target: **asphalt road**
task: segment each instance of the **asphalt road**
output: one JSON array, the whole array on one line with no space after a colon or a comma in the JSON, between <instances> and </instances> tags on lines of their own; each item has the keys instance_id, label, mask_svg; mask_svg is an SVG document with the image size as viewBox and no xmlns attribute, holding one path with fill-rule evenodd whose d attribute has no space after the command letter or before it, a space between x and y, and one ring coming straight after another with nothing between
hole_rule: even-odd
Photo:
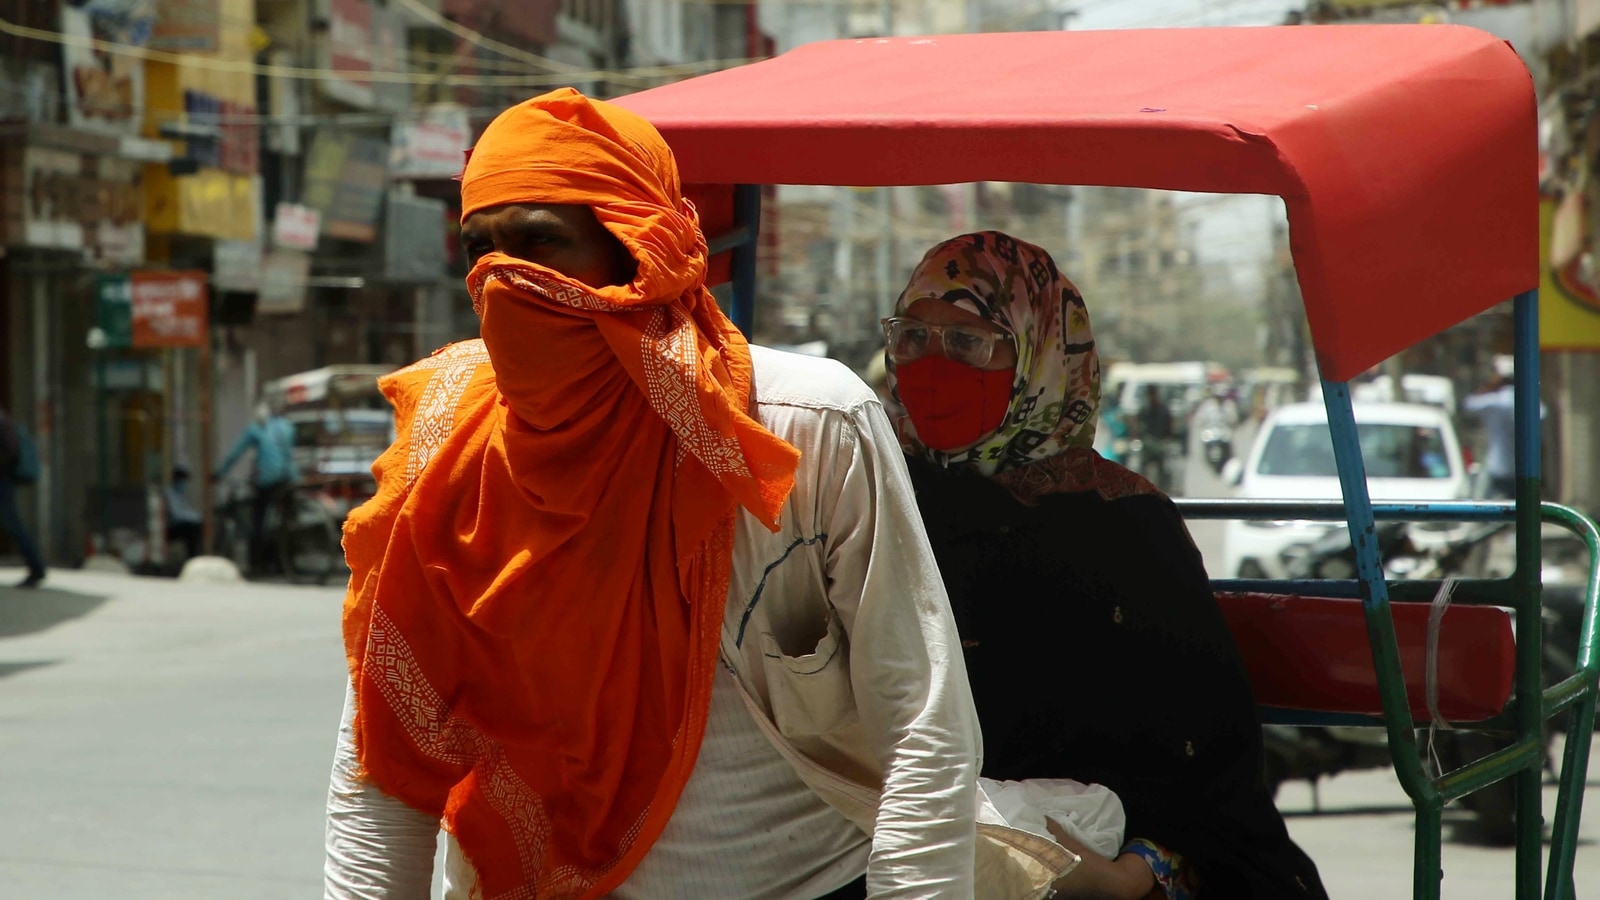
<instances>
[{"instance_id":1,"label":"asphalt road","mask_svg":"<svg viewBox=\"0 0 1600 900\"><path fill-rule=\"evenodd\" d=\"M53 572L47 590L0 592L0 898L143 900L310 898L320 896L324 792L345 677L338 624L341 590L268 585L206 586L132 577ZM1334 897L1373 900L1409 897L1412 821L1408 801L1388 772L1368 771L1327 779L1320 789L1320 813L1306 784L1287 784L1279 797L1293 833L1318 862ZM1508 900L1512 895L1512 852L1475 845L1462 817L1452 812L1445 896L1454 900ZM1584 820L1578 879L1580 896L1600 890L1600 814ZM0 585L20 579L18 570L0 570ZM1546 815L1553 811L1553 790L1546 790ZM1210 526L1196 524L1203 546Z\"/></svg>"}]
</instances>

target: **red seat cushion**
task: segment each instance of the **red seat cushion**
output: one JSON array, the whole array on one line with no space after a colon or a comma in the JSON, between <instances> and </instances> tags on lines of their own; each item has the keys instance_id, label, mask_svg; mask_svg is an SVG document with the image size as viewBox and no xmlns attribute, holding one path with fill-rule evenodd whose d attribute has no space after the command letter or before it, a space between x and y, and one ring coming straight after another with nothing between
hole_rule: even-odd
<instances>
[{"instance_id":1,"label":"red seat cushion","mask_svg":"<svg viewBox=\"0 0 1600 900\"><path fill-rule=\"evenodd\" d=\"M1381 715L1382 709L1362 603L1355 599L1248 593L1220 593L1216 596L1238 644L1259 705L1295 710ZM1458 722L1482 721L1501 712L1511 695L1515 668L1515 645L1511 612L1495 607L1453 605L1446 611L1441 628L1438 659L1439 708L1446 719ZM1429 720L1425 689L1425 659L1429 603L1391 603L1406 688L1413 714L1422 724Z\"/></svg>"}]
</instances>

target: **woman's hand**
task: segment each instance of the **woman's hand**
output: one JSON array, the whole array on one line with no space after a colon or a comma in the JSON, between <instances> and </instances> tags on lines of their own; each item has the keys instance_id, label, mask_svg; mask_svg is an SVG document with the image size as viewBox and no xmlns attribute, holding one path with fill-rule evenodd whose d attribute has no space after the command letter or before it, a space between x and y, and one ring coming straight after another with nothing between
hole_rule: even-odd
<instances>
[{"instance_id":1,"label":"woman's hand","mask_svg":"<svg viewBox=\"0 0 1600 900\"><path fill-rule=\"evenodd\" d=\"M1058 843L1080 857L1080 863L1066 875L1057 880L1053 886L1059 900L1142 900L1156 891L1155 896L1161 896L1151 869L1143 859L1135 855L1125 854L1114 860L1106 858L1072 837L1053 820L1046 817L1047 826Z\"/></svg>"}]
</instances>

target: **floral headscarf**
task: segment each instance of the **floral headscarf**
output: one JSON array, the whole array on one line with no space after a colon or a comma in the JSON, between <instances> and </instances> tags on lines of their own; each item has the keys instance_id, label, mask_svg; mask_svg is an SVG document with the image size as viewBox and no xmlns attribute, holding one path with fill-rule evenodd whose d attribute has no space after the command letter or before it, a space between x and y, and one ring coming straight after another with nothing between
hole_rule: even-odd
<instances>
[{"instance_id":1,"label":"floral headscarf","mask_svg":"<svg viewBox=\"0 0 1600 900\"><path fill-rule=\"evenodd\" d=\"M999 232L987 231L958 236L936 246L925 255L896 303L895 315L904 315L911 305L926 298L950 303L1000 326L1016 338L1017 366L1007 416L998 430L972 448L949 454L916 444L918 452L944 467L971 466L987 477L1056 455L1068 448L1089 448L1093 445L1100 394L1100 368L1086 306L1076 287L1060 273L1047 251ZM888 369L891 388L896 384L892 361Z\"/></svg>"},{"instance_id":2,"label":"floral headscarf","mask_svg":"<svg viewBox=\"0 0 1600 900\"><path fill-rule=\"evenodd\" d=\"M1002 327L1016 338L1017 364L1006 420L994 433L969 449L949 454L923 446L907 428L908 450L946 468L969 468L1004 485L1019 500L1032 504L1042 495L1094 490L1107 500L1160 492L1149 480L1101 457L1092 448L1100 399L1100 367L1086 305L1074 284L1060 273L1050 255L1041 248L994 230L958 236L937 245L925 255L896 303L895 315L903 315L915 302L930 298L954 304ZM887 367L890 390L897 384L892 359Z\"/></svg>"}]
</instances>

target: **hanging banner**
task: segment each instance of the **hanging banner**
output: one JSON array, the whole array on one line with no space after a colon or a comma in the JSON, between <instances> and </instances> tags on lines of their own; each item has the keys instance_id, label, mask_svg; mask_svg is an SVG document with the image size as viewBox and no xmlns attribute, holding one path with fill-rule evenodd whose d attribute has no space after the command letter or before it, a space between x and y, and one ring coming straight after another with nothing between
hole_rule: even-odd
<instances>
[{"instance_id":1,"label":"hanging banner","mask_svg":"<svg viewBox=\"0 0 1600 900\"><path fill-rule=\"evenodd\" d=\"M157 13L148 46L157 50L200 52L216 52L219 47L221 17L220 0L160 0L156 5Z\"/></svg>"},{"instance_id":2,"label":"hanging banner","mask_svg":"<svg viewBox=\"0 0 1600 900\"><path fill-rule=\"evenodd\" d=\"M375 241L388 175L389 146L384 141L329 129L316 132L307 158L302 203L321 214L321 235L341 240L368 243Z\"/></svg>"},{"instance_id":3,"label":"hanging banner","mask_svg":"<svg viewBox=\"0 0 1600 900\"><path fill-rule=\"evenodd\" d=\"M391 176L398 179L449 179L460 175L464 166L464 151L472 145L473 136L466 108L456 105L439 104L428 108L414 121L396 121L392 129L390 164Z\"/></svg>"},{"instance_id":4,"label":"hanging banner","mask_svg":"<svg viewBox=\"0 0 1600 900\"><path fill-rule=\"evenodd\" d=\"M201 271L159 272L145 271L132 273L130 295L132 327L132 346L139 348L181 347L202 346L206 342L209 296L206 273Z\"/></svg>"},{"instance_id":5,"label":"hanging banner","mask_svg":"<svg viewBox=\"0 0 1600 900\"><path fill-rule=\"evenodd\" d=\"M273 243L280 248L310 251L316 248L321 226L321 214L317 209L297 204L279 202L276 207L273 228Z\"/></svg>"},{"instance_id":6,"label":"hanging banner","mask_svg":"<svg viewBox=\"0 0 1600 900\"><path fill-rule=\"evenodd\" d=\"M259 314L298 313L304 309L307 297L311 257L308 253L284 249L275 249L264 256L260 290L256 310Z\"/></svg>"},{"instance_id":7,"label":"hanging banner","mask_svg":"<svg viewBox=\"0 0 1600 900\"><path fill-rule=\"evenodd\" d=\"M1600 351L1600 291L1591 281L1594 277L1592 256L1582 249L1587 243L1582 222L1585 218L1580 194L1562 201L1546 197L1540 200L1541 246L1540 316L1540 349L1554 351Z\"/></svg>"},{"instance_id":8,"label":"hanging banner","mask_svg":"<svg viewBox=\"0 0 1600 900\"><path fill-rule=\"evenodd\" d=\"M328 5L328 34L326 44L325 67L331 70L330 77L321 80L322 90L332 98L359 108L372 108L375 97L370 75L373 70L373 7L365 0L332 0Z\"/></svg>"},{"instance_id":9,"label":"hanging banner","mask_svg":"<svg viewBox=\"0 0 1600 900\"><path fill-rule=\"evenodd\" d=\"M70 126L103 133L137 134L143 120L145 101L145 75L143 59L133 55L104 53L95 49L90 41L99 40L142 48L148 40L155 15L154 4L108 2L88 5L77 8L63 4L60 15L60 30L65 39L61 50L65 101Z\"/></svg>"}]
</instances>

